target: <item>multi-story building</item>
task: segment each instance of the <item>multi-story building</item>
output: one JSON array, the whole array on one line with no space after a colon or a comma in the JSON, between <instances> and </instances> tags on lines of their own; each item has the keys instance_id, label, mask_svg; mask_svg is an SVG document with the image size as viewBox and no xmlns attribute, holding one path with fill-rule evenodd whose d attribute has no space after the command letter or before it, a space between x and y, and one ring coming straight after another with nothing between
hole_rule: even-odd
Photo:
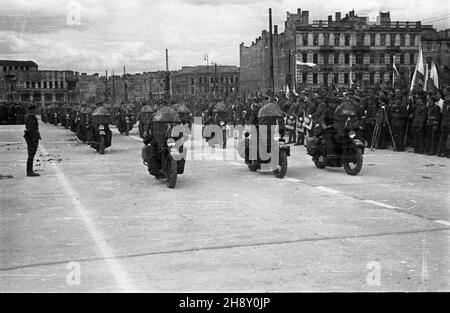
<instances>
[{"instance_id":1,"label":"multi-story building","mask_svg":"<svg viewBox=\"0 0 450 313\"><path fill-rule=\"evenodd\" d=\"M79 93L78 86L78 72L68 71L38 70L38 66L35 62L29 61L0 61L1 93L1 99L19 101L31 101L43 103L60 102L66 102L77 101Z\"/></svg>"},{"instance_id":2,"label":"multi-story building","mask_svg":"<svg viewBox=\"0 0 450 313\"><path fill-rule=\"evenodd\" d=\"M171 74L171 84L172 94L177 95L196 95L209 94L218 96L227 97L237 94L239 89L239 68L236 66L213 66L183 66L182 69Z\"/></svg>"},{"instance_id":3,"label":"multi-story building","mask_svg":"<svg viewBox=\"0 0 450 313\"><path fill-rule=\"evenodd\" d=\"M275 91L284 90L285 86L300 88L306 86L327 86L333 83L338 86L349 86L353 83L363 86L376 85L392 85L394 78L396 83L408 84L417 59L422 35L437 32L431 25L422 25L421 21L413 22L391 21L390 13L380 12L377 21L372 22L366 17L358 17L353 10L344 16L339 12L335 12L335 18L329 15L327 20L316 20L310 23L309 18L309 12L298 9L296 14L287 13L284 33L278 34L276 27L273 34ZM240 46L241 89L268 91L270 73L265 60L269 52L269 37L267 31L263 31L262 37L258 38L250 47ZM394 76L393 60L399 72L401 77Z\"/></svg>"},{"instance_id":4,"label":"multi-story building","mask_svg":"<svg viewBox=\"0 0 450 313\"><path fill-rule=\"evenodd\" d=\"M422 47L424 59L427 61L433 61L436 65L438 72L440 80L440 87L450 86L450 28L436 33L425 34L422 38Z\"/></svg>"},{"instance_id":5,"label":"multi-story building","mask_svg":"<svg viewBox=\"0 0 450 313\"><path fill-rule=\"evenodd\" d=\"M148 72L133 74L117 75L101 76L97 73L90 75L82 73L80 77L80 86L81 96L84 101L103 101L107 99L118 104L126 99L130 101L140 101L147 100L151 98L162 98L165 93L164 83L165 73L164 71L158 71L156 72Z\"/></svg>"}]
</instances>

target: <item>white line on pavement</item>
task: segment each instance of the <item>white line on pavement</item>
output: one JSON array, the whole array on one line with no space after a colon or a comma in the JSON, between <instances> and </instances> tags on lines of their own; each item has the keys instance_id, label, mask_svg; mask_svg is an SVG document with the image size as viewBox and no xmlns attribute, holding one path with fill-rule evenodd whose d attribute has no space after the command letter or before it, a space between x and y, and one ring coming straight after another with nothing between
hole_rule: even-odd
<instances>
[{"instance_id":1,"label":"white line on pavement","mask_svg":"<svg viewBox=\"0 0 450 313\"><path fill-rule=\"evenodd\" d=\"M341 192L337 190L330 188L322 186L316 186L318 187L314 187L320 190L335 194L340 194Z\"/></svg>"},{"instance_id":2,"label":"white line on pavement","mask_svg":"<svg viewBox=\"0 0 450 313\"><path fill-rule=\"evenodd\" d=\"M285 178L286 182L287 181L298 183L301 183L302 181L298 179L294 178Z\"/></svg>"},{"instance_id":3,"label":"white line on pavement","mask_svg":"<svg viewBox=\"0 0 450 313\"><path fill-rule=\"evenodd\" d=\"M362 200L362 202L363 202L371 204L382 207L392 209L399 209L398 207L389 205L384 203L372 200Z\"/></svg>"},{"instance_id":4,"label":"white line on pavement","mask_svg":"<svg viewBox=\"0 0 450 313\"><path fill-rule=\"evenodd\" d=\"M136 290L132 285L127 275L118 261L115 257L113 252L91 218L89 213L78 199L74 190L71 186L61 168L56 164L52 164L53 167L62 186L72 202L75 208L84 222L91 236L98 248L115 279L122 291L127 292L132 292ZM48 154L48 152L43 145L40 145L40 149L43 153Z\"/></svg>"},{"instance_id":5,"label":"white line on pavement","mask_svg":"<svg viewBox=\"0 0 450 313\"><path fill-rule=\"evenodd\" d=\"M435 222L443 225L450 226L450 222L442 220L432 220Z\"/></svg>"},{"instance_id":6,"label":"white line on pavement","mask_svg":"<svg viewBox=\"0 0 450 313\"><path fill-rule=\"evenodd\" d=\"M242 166L243 164L235 162L230 162L228 163L234 165L238 166Z\"/></svg>"}]
</instances>

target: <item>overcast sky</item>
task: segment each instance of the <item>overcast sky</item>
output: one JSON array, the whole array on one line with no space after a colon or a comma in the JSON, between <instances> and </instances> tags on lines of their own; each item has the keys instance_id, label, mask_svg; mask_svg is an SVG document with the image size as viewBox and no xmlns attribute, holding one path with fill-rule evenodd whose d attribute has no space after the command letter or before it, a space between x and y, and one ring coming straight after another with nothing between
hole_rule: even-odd
<instances>
[{"instance_id":1,"label":"overcast sky","mask_svg":"<svg viewBox=\"0 0 450 313\"><path fill-rule=\"evenodd\" d=\"M281 0L275 1L257 0L134 0L0 0L0 59L13 59L32 60L38 63L40 69L69 69L89 73L111 71L122 73L124 64L128 72L139 72L165 69L165 48L169 49L170 70L180 69L182 65L205 65L204 55L208 53L210 62L226 65L239 65L239 43L244 42L247 46L260 34L262 29L268 29L268 8L272 6L274 22L282 32L287 11L295 13L299 7L310 12L310 19L325 19L336 11L347 12L354 8L357 15L375 17L378 11L391 11L391 20L412 21L422 20L425 24L432 24L439 29L450 28L450 6L447 0L377 0L358 1L330 0L321 1L313 0Z\"/></svg>"}]
</instances>

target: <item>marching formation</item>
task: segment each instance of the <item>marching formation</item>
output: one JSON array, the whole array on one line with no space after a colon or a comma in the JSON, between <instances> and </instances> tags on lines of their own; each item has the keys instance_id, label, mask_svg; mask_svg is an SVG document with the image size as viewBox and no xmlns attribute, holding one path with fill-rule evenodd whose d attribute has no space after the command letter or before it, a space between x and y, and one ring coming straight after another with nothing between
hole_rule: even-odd
<instances>
[{"instance_id":1,"label":"marching formation","mask_svg":"<svg viewBox=\"0 0 450 313\"><path fill-rule=\"evenodd\" d=\"M305 145L316 167L343 167L348 174L356 176L362 169L364 149L384 149L391 147L395 151L404 151L405 146L413 147L415 153L450 157L450 90L409 94L407 90L374 88L362 90L355 88L343 90L306 89L301 92L274 96L237 97L225 99L206 97L173 96L170 101L154 99L148 102L124 103L113 105L107 102L87 103L53 103L39 108L42 121L56 126L60 125L76 134L77 138L102 154L112 145L112 133L110 126L115 125L120 134L127 135L138 122L138 132L144 143L142 158L148 172L159 180L165 178L170 189L176 185L176 175L184 173L186 150L183 145L189 137L193 114L201 112L203 125L202 134L210 146L220 145L224 150L238 129L239 153L251 171L258 171L263 163L270 164L275 176L281 178L286 175L288 158L291 154L289 145ZM26 124L26 139L29 150L27 172L28 176L36 176L32 168L32 162L40 137L35 114L39 114L37 105L33 103L28 104L28 114L24 104L3 102L0 106L0 120L2 124Z\"/></svg>"}]
</instances>

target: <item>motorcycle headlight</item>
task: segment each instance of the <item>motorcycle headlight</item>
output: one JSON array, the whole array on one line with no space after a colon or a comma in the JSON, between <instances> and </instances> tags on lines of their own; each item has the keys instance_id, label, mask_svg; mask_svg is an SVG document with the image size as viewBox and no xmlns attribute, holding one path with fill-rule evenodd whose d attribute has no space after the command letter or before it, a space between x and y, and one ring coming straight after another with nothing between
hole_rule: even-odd
<instances>
[{"instance_id":1,"label":"motorcycle headlight","mask_svg":"<svg viewBox=\"0 0 450 313\"><path fill-rule=\"evenodd\" d=\"M167 140L167 144L169 147L173 147L175 144L175 140L172 138L171 138Z\"/></svg>"},{"instance_id":2,"label":"motorcycle headlight","mask_svg":"<svg viewBox=\"0 0 450 313\"><path fill-rule=\"evenodd\" d=\"M351 139L352 139L356 136L356 132L352 130L353 131L348 132L350 133L348 134Z\"/></svg>"},{"instance_id":3,"label":"motorcycle headlight","mask_svg":"<svg viewBox=\"0 0 450 313\"><path fill-rule=\"evenodd\" d=\"M224 126L225 124L222 120L220 123L220 126Z\"/></svg>"}]
</instances>

